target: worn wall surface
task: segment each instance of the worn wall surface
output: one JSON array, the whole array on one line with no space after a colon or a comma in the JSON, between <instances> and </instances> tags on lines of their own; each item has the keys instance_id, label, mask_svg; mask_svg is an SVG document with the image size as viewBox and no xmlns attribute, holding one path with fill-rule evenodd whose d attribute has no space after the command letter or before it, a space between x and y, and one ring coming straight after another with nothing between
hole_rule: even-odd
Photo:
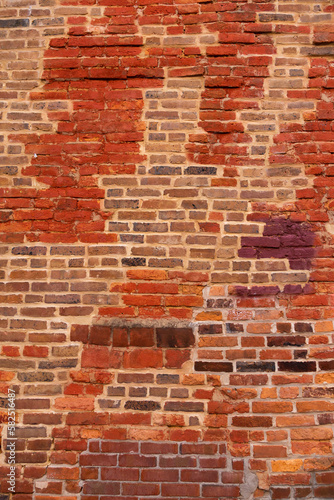
<instances>
[{"instance_id":1,"label":"worn wall surface","mask_svg":"<svg viewBox=\"0 0 334 500\"><path fill-rule=\"evenodd\" d=\"M1 106L0 211L0 286L1 498L8 498L6 404L8 387L16 391L16 500L117 500L334 499L333 423L334 365L333 332L334 304L334 7L331 0L2 0L0 11Z\"/></svg>"}]
</instances>

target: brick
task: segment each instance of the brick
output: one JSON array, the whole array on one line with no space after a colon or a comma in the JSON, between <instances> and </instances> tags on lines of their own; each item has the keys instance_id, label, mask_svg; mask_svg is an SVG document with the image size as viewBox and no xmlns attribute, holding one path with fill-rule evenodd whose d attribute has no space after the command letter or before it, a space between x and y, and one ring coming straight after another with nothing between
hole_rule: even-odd
<instances>
[{"instance_id":1,"label":"brick","mask_svg":"<svg viewBox=\"0 0 334 500\"><path fill-rule=\"evenodd\" d=\"M227 372L231 372L233 371L233 367L232 363L228 362L214 362L196 361L195 364L195 370L198 371L202 371Z\"/></svg>"},{"instance_id":2,"label":"brick","mask_svg":"<svg viewBox=\"0 0 334 500\"><path fill-rule=\"evenodd\" d=\"M202 412L204 408L204 407L203 403L199 402L181 402L167 401L164 406L165 411L175 411L196 412Z\"/></svg>"},{"instance_id":3,"label":"brick","mask_svg":"<svg viewBox=\"0 0 334 500\"><path fill-rule=\"evenodd\" d=\"M143 469L141 473L141 480L147 482L157 482L155 481L164 482L177 482L179 478L179 472L175 470L176 471L166 470L157 470Z\"/></svg>"},{"instance_id":4,"label":"brick","mask_svg":"<svg viewBox=\"0 0 334 500\"><path fill-rule=\"evenodd\" d=\"M16 455L17 459L20 460L20 463L31 463L35 464L42 463L46 462L47 454L44 452L17 452Z\"/></svg>"},{"instance_id":5,"label":"brick","mask_svg":"<svg viewBox=\"0 0 334 500\"><path fill-rule=\"evenodd\" d=\"M311 361L312 362L303 362L285 361L281 361L279 362L278 363L278 369L281 371L304 372L308 372L315 371L316 369L316 363Z\"/></svg>"},{"instance_id":6,"label":"brick","mask_svg":"<svg viewBox=\"0 0 334 500\"><path fill-rule=\"evenodd\" d=\"M144 400L146 401L140 401L130 400L125 403L125 409L139 410L142 411L151 411L158 410L161 408L160 403L154 401L150 401Z\"/></svg>"},{"instance_id":7,"label":"brick","mask_svg":"<svg viewBox=\"0 0 334 500\"><path fill-rule=\"evenodd\" d=\"M233 425L240 427L270 427L274 424L271 417L249 416L234 416L232 420L233 421Z\"/></svg>"},{"instance_id":8,"label":"brick","mask_svg":"<svg viewBox=\"0 0 334 500\"><path fill-rule=\"evenodd\" d=\"M82 366L84 367L105 368L109 367L110 361L110 353L107 347L86 347L82 355Z\"/></svg>"},{"instance_id":9,"label":"brick","mask_svg":"<svg viewBox=\"0 0 334 500\"><path fill-rule=\"evenodd\" d=\"M118 495L120 492L120 483L108 481L87 481L84 487L83 492L84 494L93 495L98 495L101 493L106 493L112 495Z\"/></svg>"},{"instance_id":10,"label":"brick","mask_svg":"<svg viewBox=\"0 0 334 500\"><path fill-rule=\"evenodd\" d=\"M205 444L199 443L201 444L182 444L181 447L181 453L184 454L188 454L207 455L215 455L217 452L217 445L212 443L203 443Z\"/></svg>"},{"instance_id":11,"label":"brick","mask_svg":"<svg viewBox=\"0 0 334 500\"><path fill-rule=\"evenodd\" d=\"M141 450L143 454L158 454L160 453L164 455L172 454L176 454L178 450L178 445L175 443L158 443L146 442L142 442L141 445Z\"/></svg>"},{"instance_id":12,"label":"brick","mask_svg":"<svg viewBox=\"0 0 334 500\"><path fill-rule=\"evenodd\" d=\"M125 353L124 360L124 368L160 368L163 366L163 362L162 351L157 349L158 350L149 349L141 350L137 349L129 353Z\"/></svg>"},{"instance_id":13,"label":"brick","mask_svg":"<svg viewBox=\"0 0 334 500\"><path fill-rule=\"evenodd\" d=\"M191 329L181 328L159 328L156 330L157 336L157 343L158 347L189 347L194 345L195 338Z\"/></svg>"},{"instance_id":14,"label":"brick","mask_svg":"<svg viewBox=\"0 0 334 500\"><path fill-rule=\"evenodd\" d=\"M126 483L128 484L123 484L123 490L124 494L131 495L155 495L159 494L160 489L160 485L156 484L146 484L142 483L142 484L138 483L136 484Z\"/></svg>"},{"instance_id":15,"label":"brick","mask_svg":"<svg viewBox=\"0 0 334 500\"><path fill-rule=\"evenodd\" d=\"M111 343L111 331L110 327L99 325L95 325L90 328L89 337L89 341L91 344L102 345L110 345Z\"/></svg>"},{"instance_id":16,"label":"brick","mask_svg":"<svg viewBox=\"0 0 334 500\"><path fill-rule=\"evenodd\" d=\"M180 368L184 365L183 364L190 360L191 356L191 351L188 349L180 350L176 351L173 349L165 351L165 355L166 361L164 366L167 368Z\"/></svg>"},{"instance_id":17,"label":"brick","mask_svg":"<svg viewBox=\"0 0 334 500\"><path fill-rule=\"evenodd\" d=\"M136 383L136 384L140 383L144 384L149 383L153 383L154 379L154 375L150 373L119 373L118 376L118 382L123 383ZM159 377L159 375L156 376Z\"/></svg>"},{"instance_id":18,"label":"brick","mask_svg":"<svg viewBox=\"0 0 334 500\"><path fill-rule=\"evenodd\" d=\"M202 490L204 498L205 497L213 497L213 498L218 496L238 496L240 491L238 487L234 486L229 486L207 485L203 485L203 490Z\"/></svg>"},{"instance_id":19,"label":"brick","mask_svg":"<svg viewBox=\"0 0 334 500\"><path fill-rule=\"evenodd\" d=\"M287 455L287 451L285 447L284 446L274 445L257 445L255 446L254 447L254 456L257 457L278 457L276 458L282 457L286 457Z\"/></svg>"},{"instance_id":20,"label":"brick","mask_svg":"<svg viewBox=\"0 0 334 500\"><path fill-rule=\"evenodd\" d=\"M173 497L176 495L183 495L187 496L198 497L200 492L200 486L195 484L187 483L172 483L168 484L162 484L161 492L163 496L169 497Z\"/></svg>"}]
</instances>

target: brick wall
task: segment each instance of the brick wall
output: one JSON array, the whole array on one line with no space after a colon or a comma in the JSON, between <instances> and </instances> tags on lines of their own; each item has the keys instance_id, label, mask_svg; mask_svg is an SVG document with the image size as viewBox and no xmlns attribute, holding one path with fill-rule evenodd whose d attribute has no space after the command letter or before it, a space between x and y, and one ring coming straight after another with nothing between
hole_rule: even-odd
<instances>
[{"instance_id":1,"label":"brick wall","mask_svg":"<svg viewBox=\"0 0 334 500\"><path fill-rule=\"evenodd\" d=\"M0 498L8 498L7 390L17 391L16 500L85 500L204 499L269 500L334 498L333 417L334 360L333 340L334 128L334 9L331 0L225 1L197 0L3 0L0 10L1 105L0 170L0 343L1 434Z\"/></svg>"}]
</instances>

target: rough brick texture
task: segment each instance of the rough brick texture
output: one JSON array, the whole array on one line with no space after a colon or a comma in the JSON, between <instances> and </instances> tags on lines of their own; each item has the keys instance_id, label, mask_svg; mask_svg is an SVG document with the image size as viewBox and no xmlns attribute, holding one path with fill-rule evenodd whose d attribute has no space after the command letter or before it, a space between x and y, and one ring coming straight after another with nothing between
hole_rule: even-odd
<instances>
[{"instance_id":1,"label":"rough brick texture","mask_svg":"<svg viewBox=\"0 0 334 500\"><path fill-rule=\"evenodd\" d=\"M0 499L8 499L7 390L16 391L16 500L100 500L188 499L283 500L334 498L333 420L334 368L333 329L334 312L334 180L334 9L332 0L159 0L3 0L0 10L1 105L0 144L0 352L1 432Z\"/></svg>"}]
</instances>

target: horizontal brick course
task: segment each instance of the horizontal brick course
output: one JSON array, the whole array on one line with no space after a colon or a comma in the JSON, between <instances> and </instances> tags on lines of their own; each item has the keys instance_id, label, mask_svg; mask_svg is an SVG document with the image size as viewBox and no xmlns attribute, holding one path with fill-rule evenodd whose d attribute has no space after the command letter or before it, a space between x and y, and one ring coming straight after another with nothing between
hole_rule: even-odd
<instances>
[{"instance_id":1,"label":"horizontal brick course","mask_svg":"<svg viewBox=\"0 0 334 500\"><path fill-rule=\"evenodd\" d=\"M184 495L188 498L190 496L199 496L203 487L203 495L210 490L210 484L201 485L201 483L212 483L211 488L219 481L218 471L210 468L203 470L198 466L195 458L199 453L202 461L214 459L203 457L210 456L215 456L219 453L217 444L211 443L206 443L195 445L181 445L177 443L165 442L154 443L150 442L140 442L142 455L135 455L134 448L138 444L125 441L102 441L102 447L105 451L99 455L87 453L81 455L81 475L88 478L93 472L100 461L101 481L86 481L83 497L87 496L93 492L98 493L104 486L111 487L111 478L117 490L120 484L120 495L133 494L137 495L148 496L161 493L168 497ZM238 485L242 480L242 473L230 473L222 471L222 481L226 484L234 483ZM225 469L227 463L220 457L216 462L216 467ZM225 485L225 494L236 490L236 486L232 487ZM119 466L113 464L115 456L115 452L119 454ZM183 454L190 455L189 459L181 458ZM174 463L174 469L169 468ZM203 462L204 466L210 465Z\"/></svg>"}]
</instances>

